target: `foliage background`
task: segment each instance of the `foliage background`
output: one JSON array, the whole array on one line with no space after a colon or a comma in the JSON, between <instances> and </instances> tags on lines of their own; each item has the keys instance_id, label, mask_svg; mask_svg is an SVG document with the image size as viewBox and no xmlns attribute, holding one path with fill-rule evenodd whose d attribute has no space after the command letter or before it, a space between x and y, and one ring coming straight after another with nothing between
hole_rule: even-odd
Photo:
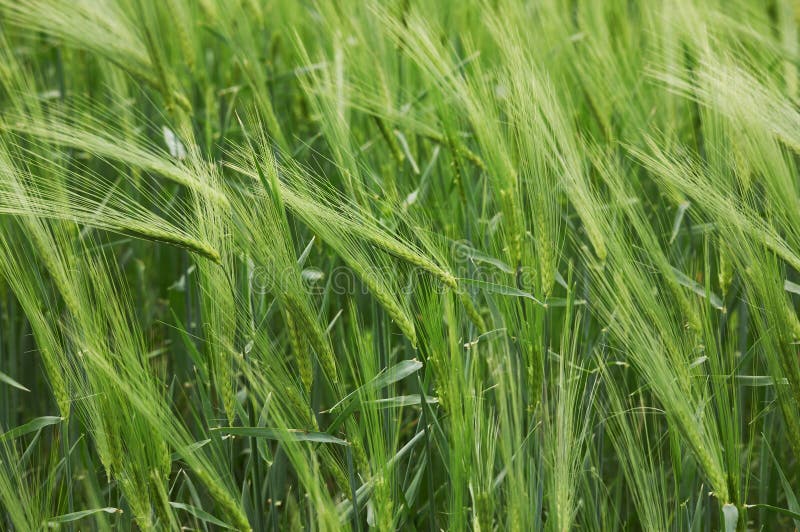
<instances>
[{"instance_id":1,"label":"foliage background","mask_svg":"<svg viewBox=\"0 0 800 532\"><path fill-rule=\"evenodd\" d=\"M19 531L61 526L72 529L435 530L779 530L799 526L800 442L799 320L800 220L797 2L732 0L345 1L269 0L0 0L0 528Z\"/></svg>"}]
</instances>

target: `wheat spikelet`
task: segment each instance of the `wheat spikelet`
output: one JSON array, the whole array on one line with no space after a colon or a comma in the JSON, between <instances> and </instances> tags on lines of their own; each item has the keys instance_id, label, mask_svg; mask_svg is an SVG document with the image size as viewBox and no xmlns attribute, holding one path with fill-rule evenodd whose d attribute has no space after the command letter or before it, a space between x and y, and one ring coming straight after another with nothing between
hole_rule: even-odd
<instances>
[{"instance_id":1,"label":"wheat spikelet","mask_svg":"<svg viewBox=\"0 0 800 532\"><path fill-rule=\"evenodd\" d=\"M405 157L403 152L396 139L383 120L376 116L372 116L380 132L386 142L389 146L392 154L398 164L403 162Z\"/></svg>"},{"instance_id":2,"label":"wheat spikelet","mask_svg":"<svg viewBox=\"0 0 800 532\"><path fill-rule=\"evenodd\" d=\"M181 56L185 61L190 73L194 74L196 70L195 60L195 56L194 52L186 25L189 14L182 9L182 4L175 0L169 0L170 11L176 15L174 20L176 29L179 37L178 42L180 46Z\"/></svg>"},{"instance_id":3,"label":"wheat spikelet","mask_svg":"<svg viewBox=\"0 0 800 532\"><path fill-rule=\"evenodd\" d=\"M357 469L360 470L365 477L369 477L371 472L369 461L363 445L360 438L351 438L351 445Z\"/></svg>"},{"instance_id":4,"label":"wheat spikelet","mask_svg":"<svg viewBox=\"0 0 800 532\"><path fill-rule=\"evenodd\" d=\"M241 508L234 500L227 491L222 488L216 480L211 478L207 472L203 469L196 469L194 472L207 488L214 499L222 508L232 521L237 530L245 532L250 532L252 529L248 520Z\"/></svg>"},{"instance_id":5,"label":"wheat spikelet","mask_svg":"<svg viewBox=\"0 0 800 532\"><path fill-rule=\"evenodd\" d=\"M482 492L475 496L473 514L474 518L473 520L476 532L493 531L493 507L491 497L488 493Z\"/></svg>"},{"instance_id":6,"label":"wheat spikelet","mask_svg":"<svg viewBox=\"0 0 800 532\"><path fill-rule=\"evenodd\" d=\"M303 348L303 338L300 336L290 312L286 311L284 315L289 336L291 347L301 380L306 393L310 393L313 381L313 370L308 351Z\"/></svg>"},{"instance_id":7,"label":"wheat spikelet","mask_svg":"<svg viewBox=\"0 0 800 532\"><path fill-rule=\"evenodd\" d=\"M458 295L459 296L459 300L462 304L469 318L478 330L480 334L484 334L488 330L482 316L475 307L469 294L465 291L460 291Z\"/></svg>"},{"instance_id":8,"label":"wheat spikelet","mask_svg":"<svg viewBox=\"0 0 800 532\"><path fill-rule=\"evenodd\" d=\"M411 319L407 316L405 311L398 305L394 297L385 290L384 286L375 279L372 273L363 270L358 272L361 279L366 284L370 291L386 310L389 315L403 333L411 342L413 346L417 346L417 339L415 327ZM357 271L361 268L356 267Z\"/></svg>"},{"instance_id":9,"label":"wheat spikelet","mask_svg":"<svg viewBox=\"0 0 800 532\"><path fill-rule=\"evenodd\" d=\"M551 295L555 279L554 273L557 267L555 254L553 252L554 245L549 236L545 222L543 213L540 209L536 214L537 229L536 233L538 258L540 273L542 293L545 299Z\"/></svg>"},{"instance_id":10,"label":"wheat spikelet","mask_svg":"<svg viewBox=\"0 0 800 532\"><path fill-rule=\"evenodd\" d=\"M332 455L327 453L323 455L323 466L325 471L332 476L338 490L342 493L348 493L350 489L349 479L344 473Z\"/></svg>"},{"instance_id":11,"label":"wheat spikelet","mask_svg":"<svg viewBox=\"0 0 800 532\"><path fill-rule=\"evenodd\" d=\"M308 401L295 387L289 386L285 386L282 391L291 408L292 413L300 418L300 421L313 430L318 430L318 424Z\"/></svg>"},{"instance_id":12,"label":"wheat spikelet","mask_svg":"<svg viewBox=\"0 0 800 532\"><path fill-rule=\"evenodd\" d=\"M731 253L727 245L721 242L718 253L718 280L722 294L727 294L732 282L734 273L733 267L733 263L731 259Z\"/></svg>"},{"instance_id":13,"label":"wheat spikelet","mask_svg":"<svg viewBox=\"0 0 800 532\"><path fill-rule=\"evenodd\" d=\"M528 410L532 413L537 407L541 399L542 389L544 378L544 351L536 347L531 347L529 351L529 359L527 371L528 381L528 395L529 399Z\"/></svg>"},{"instance_id":14,"label":"wheat spikelet","mask_svg":"<svg viewBox=\"0 0 800 532\"><path fill-rule=\"evenodd\" d=\"M306 308L303 302L288 294L284 294L288 297L284 301L287 307L287 314L291 315L298 334L302 331L306 333L304 339L308 341L318 358L322 370L326 377L333 383L338 382L338 374L334 355L328 340L316 319ZM302 364L306 363L309 373L311 368L310 360L298 362ZM311 382L311 375L307 374L304 378Z\"/></svg>"},{"instance_id":15,"label":"wheat spikelet","mask_svg":"<svg viewBox=\"0 0 800 532\"><path fill-rule=\"evenodd\" d=\"M58 364L54 358L54 353L42 351L42 360L44 364L49 383L61 415L65 420L69 420L71 409L71 400L68 389L68 385L62 373L62 368Z\"/></svg>"},{"instance_id":16,"label":"wheat spikelet","mask_svg":"<svg viewBox=\"0 0 800 532\"><path fill-rule=\"evenodd\" d=\"M216 368L217 388L222 400L224 410L227 418L230 425L233 425L236 414L236 400L234 388L234 381L231 360L231 355L226 353L227 349L223 348L215 354L217 358Z\"/></svg>"}]
</instances>

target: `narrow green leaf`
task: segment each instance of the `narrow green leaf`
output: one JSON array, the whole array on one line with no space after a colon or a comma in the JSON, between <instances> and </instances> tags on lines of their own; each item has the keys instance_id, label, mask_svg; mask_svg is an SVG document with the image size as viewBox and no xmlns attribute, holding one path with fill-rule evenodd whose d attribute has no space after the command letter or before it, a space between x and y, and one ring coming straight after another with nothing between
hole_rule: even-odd
<instances>
[{"instance_id":1,"label":"narrow green leaf","mask_svg":"<svg viewBox=\"0 0 800 532\"><path fill-rule=\"evenodd\" d=\"M363 390L379 390L385 387L401 380L416 372L423 367L423 363L416 359L404 360L393 366L392 366L381 372L371 380L346 396L332 407L324 412L331 412L349 400Z\"/></svg>"},{"instance_id":2,"label":"narrow green leaf","mask_svg":"<svg viewBox=\"0 0 800 532\"><path fill-rule=\"evenodd\" d=\"M743 385L753 387L760 387L773 386L775 382L774 378L770 376L746 375L738 375L737 378ZM780 380L783 385L788 384L788 380L784 378Z\"/></svg>"},{"instance_id":3,"label":"narrow green leaf","mask_svg":"<svg viewBox=\"0 0 800 532\"><path fill-rule=\"evenodd\" d=\"M298 266L302 267L305 263L306 260L310 253L313 248L313 246L316 237L312 237L297 260Z\"/></svg>"},{"instance_id":4,"label":"narrow green leaf","mask_svg":"<svg viewBox=\"0 0 800 532\"><path fill-rule=\"evenodd\" d=\"M799 285L788 280L784 280L784 290L791 293L798 295L800 295L800 285Z\"/></svg>"},{"instance_id":5,"label":"narrow green leaf","mask_svg":"<svg viewBox=\"0 0 800 532\"><path fill-rule=\"evenodd\" d=\"M683 286L690 289L696 294L704 298L708 297L709 301L716 309L721 310L725 307L720 297L712 292L706 293L706 289L702 285L690 278L685 274L672 266L672 271L677 282Z\"/></svg>"},{"instance_id":6,"label":"narrow green leaf","mask_svg":"<svg viewBox=\"0 0 800 532\"><path fill-rule=\"evenodd\" d=\"M211 439L205 439L187 446L180 450L172 453L171 458L173 461L182 458L184 455L193 453L195 451L203 447L212 441Z\"/></svg>"},{"instance_id":7,"label":"narrow green leaf","mask_svg":"<svg viewBox=\"0 0 800 532\"><path fill-rule=\"evenodd\" d=\"M374 404L381 408L389 408L411 406L421 405L421 396L417 394L415 395L406 395L387 398L373 401L369 401L369 404ZM435 404L438 403L438 398L432 397L426 397L426 402Z\"/></svg>"},{"instance_id":8,"label":"narrow green leaf","mask_svg":"<svg viewBox=\"0 0 800 532\"><path fill-rule=\"evenodd\" d=\"M423 367L423 363L416 359L404 360L382 372L366 385L368 388L377 390L399 381L416 372Z\"/></svg>"},{"instance_id":9,"label":"narrow green leaf","mask_svg":"<svg viewBox=\"0 0 800 532\"><path fill-rule=\"evenodd\" d=\"M797 516L795 519L795 527L800 528L800 505L794 492L792 485L787 478L782 468L769 443L765 437L764 442L765 446L772 458L777 472L780 478L781 482L787 501L789 508L786 512L790 511Z\"/></svg>"},{"instance_id":10,"label":"narrow green leaf","mask_svg":"<svg viewBox=\"0 0 800 532\"><path fill-rule=\"evenodd\" d=\"M263 438L279 441L305 441L319 443L328 443L346 446L350 444L346 441L326 433L301 430L302 429L290 429L284 430L260 427L220 427L211 429L213 431L218 431L229 435L250 437Z\"/></svg>"},{"instance_id":11,"label":"narrow green leaf","mask_svg":"<svg viewBox=\"0 0 800 532\"><path fill-rule=\"evenodd\" d=\"M62 524L76 521L86 517L101 513L106 513L111 514L118 513L122 513L122 510L114 507L106 507L104 508L100 508L87 510L83 510L70 513L51 518L48 522L48 526L55 526Z\"/></svg>"},{"instance_id":12,"label":"narrow green leaf","mask_svg":"<svg viewBox=\"0 0 800 532\"><path fill-rule=\"evenodd\" d=\"M797 521L800 521L800 513L786 509L767 504L759 503L754 504L750 504L746 505L746 508L761 508L790 517Z\"/></svg>"},{"instance_id":13,"label":"narrow green leaf","mask_svg":"<svg viewBox=\"0 0 800 532\"><path fill-rule=\"evenodd\" d=\"M43 416L10 430L0 435L0 441L4 441L16 438L39 430L48 426L60 423L64 418L57 416Z\"/></svg>"},{"instance_id":14,"label":"narrow green leaf","mask_svg":"<svg viewBox=\"0 0 800 532\"><path fill-rule=\"evenodd\" d=\"M30 390L9 376L2 372L0 372L0 382L4 382L9 385L15 388L28 392L30 392Z\"/></svg>"},{"instance_id":15,"label":"narrow green leaf","mask_svg":"<svg viewBox=\"0 0 800 532\"><path fill-rule=\"evenodd\" d=\"M391 458L386 463L383 467L384 472L392 469L398 461L402 459L427 432L428 428L420 431L413 437ZM374 486L377 477L373 477L358 488L356 495L358 507L363 506L364 502L370 495ZM341 521L347 520L353 511L353 506L350 501L344 501L337 504L337 509Z\"/></svg>"},{"instance_id":16,"label":"narrow green leaf","mask_svg":"<svg viewBox=\"0 0 800 532\"><path fill-rule=\"evenodd\" d=\"M501 260L483 253L467 245L459 245L458 248L467 258L474 262L488 264L493 266L503 272L509 274L513 274L515 269Z\"/></svg>"},{"instance_id":17,"label":"narrow green leaf","mask_svg":"<svg viewBox=\"0 0 800 532\"><path fill-rule=\"evenodd\" d=\"M531 294L510 286L470 279L462 278L460 281L491 293L508 296L526 298L544 307L545 305Z\"/></svg>"},{"instance_id":18,"label":"narrow green leaf","mask_svg":"<svg viewBox=\"0 0 800 532\"><path fill-rule=\"evenodd\" d=\"M690 203L687 201L683 201L679 206L673 224L672 231L669 242L671 244L674 242L679 232L685 213L690 206Z\"/></svg>"},{"instance_id":19,"label":"narrow green leaf","mask_svg":"<svg viewBox=\"0 0 800 532\"><path fill-rule=\"evenodd\" d=\"M232 526L220 520L209 513L199 508L187 504L176 502L168 502L174 508L186 511L195 517L205 522L227 529L234 529Z\"/></svg>"}]
</instances>

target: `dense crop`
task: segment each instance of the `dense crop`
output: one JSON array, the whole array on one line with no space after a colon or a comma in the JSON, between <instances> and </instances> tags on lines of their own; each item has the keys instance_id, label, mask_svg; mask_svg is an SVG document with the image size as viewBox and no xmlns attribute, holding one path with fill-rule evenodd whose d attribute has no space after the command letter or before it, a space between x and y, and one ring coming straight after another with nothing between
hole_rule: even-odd
<instances>
[{"instance_id":1,"label":"dense crop","mask_svg":"<svg viewBox=\"0 0 800 532\"><path fill-rule=\"evenodd\" d=\"M424 0L0 0L0 529L24 532L57 526L75 530L532 530L787 530L800 525L800 181L799 6L794 0Z\"/></svg>"}]
</instances>

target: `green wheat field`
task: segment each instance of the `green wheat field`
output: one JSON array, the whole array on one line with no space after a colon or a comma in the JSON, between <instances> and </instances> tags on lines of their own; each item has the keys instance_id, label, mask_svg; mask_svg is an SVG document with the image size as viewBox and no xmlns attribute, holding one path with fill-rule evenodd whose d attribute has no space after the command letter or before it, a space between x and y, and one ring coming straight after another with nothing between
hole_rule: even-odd
<instances>
[{"instance_id":1,"label":"green wheat field","mask_svg":"<svg viewBox=\"0 0 800 532\"><path fill-rule=\"evenodd\" d=\"M0 530L391 531L792 531L800 527L800 1L787 0L0 0Z\"/></svg>"}]
</instances>

